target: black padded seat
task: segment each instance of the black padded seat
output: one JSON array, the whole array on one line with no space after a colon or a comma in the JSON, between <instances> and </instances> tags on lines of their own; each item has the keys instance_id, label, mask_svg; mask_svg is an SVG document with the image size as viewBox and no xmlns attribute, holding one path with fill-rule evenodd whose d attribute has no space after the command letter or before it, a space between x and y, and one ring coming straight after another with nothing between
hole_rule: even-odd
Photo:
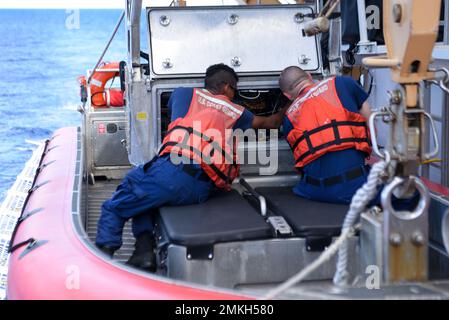
<instances>
[{"instance_id":1,"label":"black padded seat","mask_svg":"<svg viewBox=\"0 0 449 320\"><path fill-rule=\"evenodd\" d=\"M304 237L325 236L331 237L338 236L341 232L342 225L345 217L349 209L349 205L334 204L321 202L312 201L298 196L294 194L291 187L262 187L254 189L260 194L266 198L269 207L273 209L276 214L283 216L292 228L296 236Z\"/></svg>"},{"instance_id":2,"label":"black padded seat","mask_svg":"<svg viewBox=\"0 0 449 320\"><path fill-rule=\"evenodd\" d=\"M220 191L213 195L210 199L203 203L194 205L165 207L160 208L160 221L163 226L171 242L189 247L190 246L206 246L221 242L228 242L245 240L264 239L272 236L270 227L263 218L248 202L243 199L237 191L233 190L229 192Z\"/></svg>"}]
</instances>

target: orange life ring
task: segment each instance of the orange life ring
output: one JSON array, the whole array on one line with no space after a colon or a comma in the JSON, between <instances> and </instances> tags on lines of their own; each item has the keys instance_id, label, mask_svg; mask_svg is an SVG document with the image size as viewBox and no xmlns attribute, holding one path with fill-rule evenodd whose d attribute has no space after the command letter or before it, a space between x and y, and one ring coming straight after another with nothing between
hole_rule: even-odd
<instances>
[{"instance_id":1,"label":"orange life ring","mask_svg":"<svg viewBox=\"0 0 449 320\"><path fill-rule=\"evenodd\" d=\"M114 62L110 63L103 63L94 73L89 84L91 100L92 107L120 107L124 105L124 92L119 89L105 89L106 84L109 80L119 76L119 62ZM81 86L87 87L87 83L86 78L83 76L78 79Z\"/></svg>"}]
</instances>

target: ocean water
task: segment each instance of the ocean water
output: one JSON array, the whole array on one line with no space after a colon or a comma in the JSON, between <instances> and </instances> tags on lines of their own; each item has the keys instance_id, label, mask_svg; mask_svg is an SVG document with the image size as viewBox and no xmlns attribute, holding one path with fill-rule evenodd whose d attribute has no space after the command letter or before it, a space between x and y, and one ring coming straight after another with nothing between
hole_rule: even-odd
<instances>
[{"instance_id":1,"label":"ocean water","mask_svg":"<svg viewBox=\"0 0 449 320\"><path fill-rule=\"evenodd\" d=\"M64 10L0 10L0 174L0 204L35 147L26 141L36 141L48 139L56 129L67 126L78 126L81 122L81 116L76 110L80 103L77 76L85 74L87 69L93 68L109 38L121 14L121 10L82 10L78 13ZM123 23L104 60L109 61L126 60L126 41Z\"/></svg>"}]
</instances>

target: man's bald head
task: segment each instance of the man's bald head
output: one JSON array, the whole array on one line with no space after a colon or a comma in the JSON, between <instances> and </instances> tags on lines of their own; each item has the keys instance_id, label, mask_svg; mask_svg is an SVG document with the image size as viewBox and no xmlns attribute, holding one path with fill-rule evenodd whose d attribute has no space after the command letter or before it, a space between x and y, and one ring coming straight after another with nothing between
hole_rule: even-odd
<instances>
[{"instance_id":1,"label":"man's bald head","mask_svg":"<svg viewBox=\"0 0 449 320\"><path fill-rule=\"evenodd\" d=\"M312 81L310 76L307 72L300 68L296 66L290 66L283 70L280 76L279 81L279 85L281 90L287 97L291 99L295 99L306 86L312 84Z\"/></svg>"}]
</instances>

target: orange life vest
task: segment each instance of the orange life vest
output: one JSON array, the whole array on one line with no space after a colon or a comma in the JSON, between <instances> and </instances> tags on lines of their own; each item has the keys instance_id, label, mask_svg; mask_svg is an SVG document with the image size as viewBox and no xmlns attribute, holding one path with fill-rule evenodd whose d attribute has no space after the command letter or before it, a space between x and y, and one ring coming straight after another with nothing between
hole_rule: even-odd
<instances>
[{"instance_id":1,"label":"orange life vest","mask_svg":"<svg viewBox=\"0 0 449 320\"><path fill-rule=\"evenodd\" d=\"M179 118L170 124L159 155L161 156L165 154L172 153L191 159L200 164L205 173L209 176L218 188L230 190L232 181L239 175L239 166L237 163L237 139L232 135L234 125L243 113L244 107L234 104L225 96L212 94L208 91L204 89L194 89L192 100L188 112L184 118Z\"/></svg>"},{"instance_id":2,"label":"orange life vest","mask_svg":"<svg viewBox=\"0 0 449 320\"><path fill-rule=\"evenodd\" d=\"M288 142L293 151L297 169L301 168L320 157L329 152L354 148L363 152L368 156L370 155L372 150L370 137L368 128L364 117L358 113L352 112L343 107L336 91L335 78L330 78L309 87L307 92L296 99L287 111L287 117L291 121L293 128L289 133L287 137Z\"/></svg>"},{"instance_id":3,"label":"orange life vest","mask_svg":"<svg viewBox=\"0 0 449 320\"><path fill-rule=\"evenodd\" d=\"M113 89L105 89L106 84L109 80L119 76L119 62L113 62L111 63L105 63L99 67L92 77L89 85L91 98L91 103L93 107L120 107L124 105L124 93L119 89L111 88ZM87 87L87 82L85 77L81 75L78 79L81 86Z\"/></svg>"}]
</instances>

